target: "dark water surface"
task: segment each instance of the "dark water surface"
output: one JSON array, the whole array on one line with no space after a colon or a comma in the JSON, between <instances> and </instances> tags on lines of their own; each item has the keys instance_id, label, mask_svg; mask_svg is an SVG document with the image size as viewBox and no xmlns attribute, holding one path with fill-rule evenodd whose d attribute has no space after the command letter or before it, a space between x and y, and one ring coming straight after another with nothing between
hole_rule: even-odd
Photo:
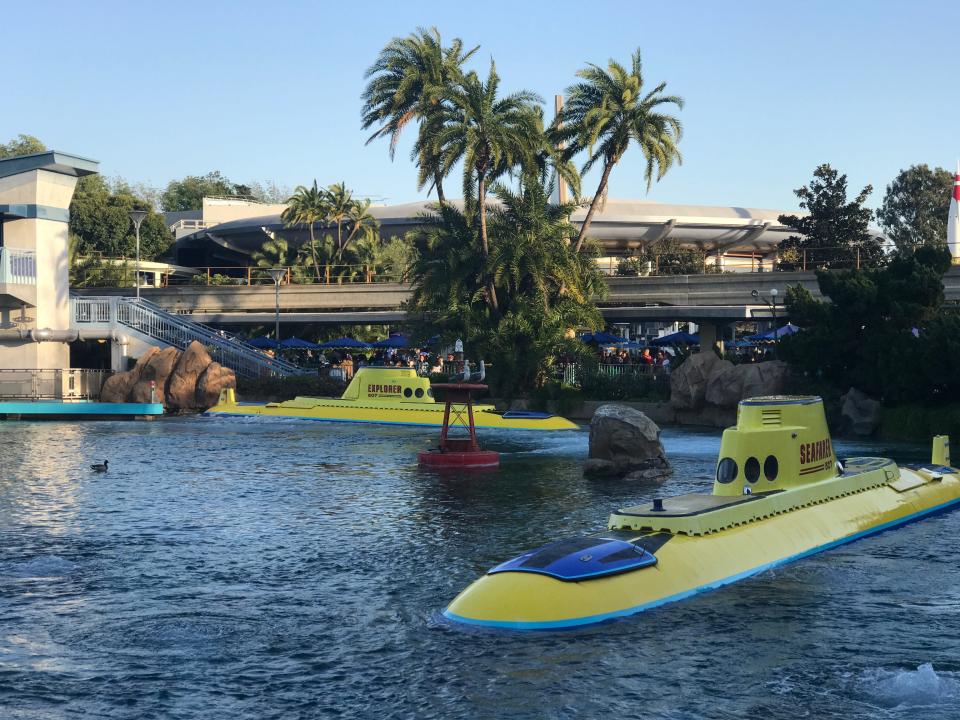
<instances>
[{"instance_id":1,"label":"dark water surface","mask_svg":"<svg viewBox=\"0 0 960 720\"><path fill-rule=\"evenodd\" d=\"M938 516L676 604L603 626L550 634L515 634L459 629L438 617L446 602L487 568L520 552L565 535L600 529L617 504L650 498L655 489L581 478L586 433L490 437L488 445L505 453L496 474L447 479L416 470L414 457L434 438L430 430L287 421L194 418L145 423L0 423L0 718L601 718L954 718L960 715L960 512ZM664 441L677 470L672 492L709 487L720 434L667 430ZM925 459L928 448L837 445L840 454L891 454L901 460ZM87 466L108 457L110 473L94 475Z\"/></svg>"}]
</instances>

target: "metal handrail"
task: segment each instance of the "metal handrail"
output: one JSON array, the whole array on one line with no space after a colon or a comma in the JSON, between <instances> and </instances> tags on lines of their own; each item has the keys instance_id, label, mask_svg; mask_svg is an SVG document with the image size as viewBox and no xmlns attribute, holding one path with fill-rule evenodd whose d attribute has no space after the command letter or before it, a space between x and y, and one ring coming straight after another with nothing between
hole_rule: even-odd
<instances>
[{"instance_id":1,"label":"metal handrail","mask_svg":"<svg viewBox=\"0 0 960 720\"><path fill-rule=\"evenodd\" d=\"M304 372L301 368L284 360L266 355L258 349L227 333L182 318L166 311L147 300L117 297L72 297L74 322L81 323L119 324L152 338L183 350L193 341L199 341L205 346L213 359L243 377L257 378L265 376L286 376Z\"/></svg>"},{"instance_id":2,"label":"metal handrail","mask_svg":"<svg viewBox=\"0 0 960 720\"><path fill-rule=\"evenodd\" d=\"M6 247L0 247L0 283L35 285L37 281L37 268L35 251L22 250Z\"/></svg>"},{"instance_id":3,"label":"metal handrail","mask_svg":"<svg viewBox=\"0 0 960 720\"><path fill-rule=\"evenodd\" d=\"M0 369L0 398L26 400L79 400L99 398L103 383L111 372L103 370L79 369L5 369Z\"/></svg>"}]
</instances>

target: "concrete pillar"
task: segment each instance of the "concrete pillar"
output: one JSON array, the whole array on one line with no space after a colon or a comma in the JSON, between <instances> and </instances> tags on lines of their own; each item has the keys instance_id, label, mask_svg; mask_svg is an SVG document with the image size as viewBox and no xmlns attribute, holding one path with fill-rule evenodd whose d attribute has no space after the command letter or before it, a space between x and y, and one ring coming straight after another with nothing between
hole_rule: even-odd
<instances>
[{"instance_id":1,"label":"concrete pillar","mask_svg":"<svg viewBox=\"0 0 960 720\"><path fill-rule=\"evenodd\" d=\"M705 352L715 347L722 356L725 350L724 348L723 331L724 325L719 323L705 322L701 322L699 326L700 352Z\"/></svg>"},{"instance_id":2,"label":"concrete pillar","mask_svg":"<svg viewBox=\"0 0 960 720\"><path fill-rule=\"evenodd\" d=\"M70 330L68 246L69 207L78 177L95 172L96 162L54 152L37 154L0 160L0 220L2 224L3 252L11 256L32 257L33 277L27 279L21 274L0 284L0 305L5 320L15 322L20 330L41 329ZM69 367L69 347L65 342L0 341L0 368L19 369L65 369Z\"/></svg>"}]
</instances>

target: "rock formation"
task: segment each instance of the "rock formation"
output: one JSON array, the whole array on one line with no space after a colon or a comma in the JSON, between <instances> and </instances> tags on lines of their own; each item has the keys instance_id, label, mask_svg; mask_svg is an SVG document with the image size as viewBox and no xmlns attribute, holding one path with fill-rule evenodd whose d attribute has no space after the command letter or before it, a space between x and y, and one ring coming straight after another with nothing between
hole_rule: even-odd
<instances>
[{"instance_id":1,"label":"rock formation","mask_svg":"<svg viewBox=\"0 0 960 720\"><path fill-rule=\"evenodd\" d=\"M236 387L236 379L233 371L213 362L205 348L194 340L184 352L171 347L160 350L152 348L139 358L134 368L128 371L114 374L105 382L101 394L101 402L129 402L144 403L154 401L163 403L168 411L190 411L203 410L215 404L222 389Z\"/></svg>"},{"instance_id":2,"label":"rock formation","mask_svg":"<svg viewBox=\"0 0 960 720\"><path fill-rule=\"evenodd\" d=\"M707 387L709 379L713 374L733 367L732 363L721 359L713 352L708 350L689 356L677 369L671 373L670 379L671 393L671 404L678 409L689 410L695 410L700 408L705 404Z\"/></svg>"},{"instance_id":3,"label":"rock formation","mask_svg":"<svg viewBox=\"0 0 960 720\"><path fill-rule=\"evenodd\" d=\"M768 361L760 363L748 363L737 365L728 364L725 368L718 368L708 379L705 398L708 404L723 408L733 408L744 398L782 394L788 370L787 363L780 361Z\"/></svg>"},{"instance_id":4,"label":"rock formation","mask_svg":"<svg viewBox=\"0 0 960 720\"><path fill-rule=\"evenodd\" d=\"M882 407L880 402L871 398L864 393L854 388L850 388L842 398L841 414L853 434L861 436L868 436L873 434L879 426L882 418Z\"/></svg>"},{"instance_id":5,"label":"rock formation","mask_svg":"<svg viewBox=\"0 0 960 720\"><path fill-rule=\"evenodd\" d=\"M663 480L672 472L660 439L660 428L642 412L633 408L612 404L605 404L598 408L591 421L589 443L589 455L584 467L584 475L607 477L624 477L635 480Z\"/></svg>"}]
</instances>

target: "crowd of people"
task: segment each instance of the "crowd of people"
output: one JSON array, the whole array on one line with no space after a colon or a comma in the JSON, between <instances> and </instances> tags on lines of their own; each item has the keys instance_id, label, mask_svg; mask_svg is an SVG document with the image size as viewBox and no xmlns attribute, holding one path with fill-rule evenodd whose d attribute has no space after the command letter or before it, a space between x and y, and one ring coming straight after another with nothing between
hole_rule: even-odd
<instances>
[{"instance_id":1,"label":"crowd of people","mask_svg":"<svg viewBox=\"0 0 960 720\"><path fill-rule=\"evenodd\" d=\"M602 348L600 356L600 363L606 365L623 365L647 367L653 372L661 371L669 373L671 361L671 356L669 352L663 349L644 348L638 352L631 352L625 349L614 348Z\"/></svg>"}]
</instances>

